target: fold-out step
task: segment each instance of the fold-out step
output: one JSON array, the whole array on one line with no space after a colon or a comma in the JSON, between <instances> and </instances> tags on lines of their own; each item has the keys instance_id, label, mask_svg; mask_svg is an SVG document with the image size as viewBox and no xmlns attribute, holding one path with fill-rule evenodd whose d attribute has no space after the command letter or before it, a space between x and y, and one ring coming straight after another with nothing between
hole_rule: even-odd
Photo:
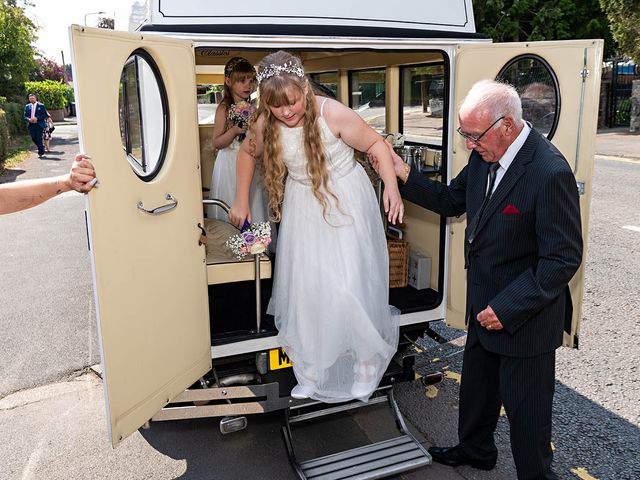
<instances>
[{"instance_id":1,"label":"fold-out step","mask_svg":"<svg viewBox=\"0 0 640 480\"><path fill-rule=\"evenodd\" d=\"M307 480L352 480L379 479L432 463L429 455L414 439L407 435L403 435L391 439L338 453L305 461L299 464Z\"/></svg>"},{"instance_id":2,"label":"fold-out step","mask_svg":"<svg viewBox=\"0 0 640 480\"><path fill-rule=\"evenodd\" d=\"M297 475L300 480L365 480L380 479L423 466L431 464L431 456L409 431L394 399L392 389L388 387L386 395L374 397L368 403L354 402L335 406L327 406L316 411L291 416L286 412L282 430L290 461ZM296 424L356 408L364 408L386 401L391 409L397 427L401 435L390 439L328 455L299 462L296 458L291 427Z\"/></svg>"}]
</instances>

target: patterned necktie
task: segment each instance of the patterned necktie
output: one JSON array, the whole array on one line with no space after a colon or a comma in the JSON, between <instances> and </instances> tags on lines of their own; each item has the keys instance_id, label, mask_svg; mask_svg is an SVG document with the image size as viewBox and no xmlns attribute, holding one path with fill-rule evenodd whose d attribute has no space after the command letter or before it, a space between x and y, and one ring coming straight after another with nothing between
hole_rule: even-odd
<instances>
[{"instance_id":1,"label":"patterned necktie","mask_svg":"<svg viewBox=\"0 0 640 480\"><path fill-rule=\"evenodd\" d=\"M492 194L494 184L496 179L497 171L500 166L499 161L491 164L489 171L488 180L488 186L483 203L471 222L468 229L470 233L467 239L470 245L475 238L480 221L484 210Z\"/></svg>"}]
</instances>

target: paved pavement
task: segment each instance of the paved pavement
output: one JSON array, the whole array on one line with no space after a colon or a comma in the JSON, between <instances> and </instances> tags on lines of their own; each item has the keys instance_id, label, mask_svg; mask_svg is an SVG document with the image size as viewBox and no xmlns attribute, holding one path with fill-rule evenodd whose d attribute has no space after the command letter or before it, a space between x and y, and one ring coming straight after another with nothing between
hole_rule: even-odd
<instances>
[{"instance_id":1,"label":"paved pavement","mask_svg":"<svg viewBox=\"0 0 640 480\"><path fill-rule=\"evenodd\" d=\"M81 353L75 378L23 390L0 398L0 479L108 479L112 478L161 479L177 478L194 479L214 478L283 479L294 478L288 465L279 434L277 418L251 419L248 431L224 437L217 432L217 422L211 419L154 425L151 430L137 432L113 451L107 442L102 383L96 375L81 368L94 362L95 352ZM609 345L608 357L593 370L594 356L561 353L558 360L569 365L559 368L565 377L558 384L554 422L556 449L556 466L562 479L640 479L639 452L640 439L637 408L639 401L637 371L637 320L635 327L627 338L619 338ZM436 366L447 372L447 379L434 390L415 382L396 388L398 401L407 417L423 434L425 445L450 443L454 440L457 411L457 383L464 337L441 326L443 335L449 335L453 341L442 346L423 341L428 353L421 358L419 369L425 372ZM465 467L454 469L434 465L397 478L407 479L484 479L505 480L515 478L508 445L508 423L503 417L498 426L497 438L500 454L498 467L493 472L480 472ZM609 130L598 135L597 148L598 158L621 157L631 163L640 163L640 136ZM317 448L340 441L352 431L354 436L374 438L382 433L376 426L384 413L360 413L340 419L332 428L341 434L318 442ZM620 315L629 314L632 329L638 301L615 297L608 302L605 292L596 292L584 316L594 315L600 321L598 307L615 308ZM598 378L589 378L589 371L607 376L617 362L623 362L625 375L611 377L612 389L604 385L592 395L584 396L577 391L589 382L601 383ZM54 174L51 163L39 162L35 155L26 161L15 176L19 179ZM53 372L39 383L49 383L66 372ZM598 278L591 277L585 294L592 295ZM20 289L28 290L34 286L27 273ZM597 341L598 329L593 325L584 331ZM637 255L637 237L630 237L631 253ZM74 139L69 138L65 158L75 149ZM93 316L92 306L82 305L82 315ZM637 177L638 169L630 164L629 181ZM89 330L81 333L86 344L93 341ZM637 271L627 273L636 277L628 287L637 289ZM37 265L25 265L25 272L37 271ZM607 274L607 266L603 264L598 274ZM12 347L1 342L2 349Z\"/></svg>"}]
</instances>

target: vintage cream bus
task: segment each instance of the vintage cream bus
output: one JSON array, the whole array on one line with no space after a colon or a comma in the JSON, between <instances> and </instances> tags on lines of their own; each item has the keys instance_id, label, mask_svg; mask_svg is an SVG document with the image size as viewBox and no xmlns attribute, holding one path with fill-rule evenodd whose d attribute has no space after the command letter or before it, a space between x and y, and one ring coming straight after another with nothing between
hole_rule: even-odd
<instances>
[{"instance_id":1,"label":"vintage cream bus","mask_svg":"<svg viewBox=\"0 0 640 480\"><path fill-rule=\"evenodd\" d=\"M238 3L197 0L160 0L147 2L137 32L120 32L73 25L70 30L81 149L91 155L101 183L87 198L87 223L93 270L109 430L114 445L149 421L209 416L222 417L221 430L230 431L246 426L246 415L299 406L288 396L294 381L286 358L276 340L276 329L264 310L271 286L272 260L268 255L242 262L233 261L222 243L234 231L227 225L204 218L203 199L207 198L214 156L211 117L213 105L198 104L197 89L221 83L222 69L227 59L240 54L255 63L272 50L284 49L299 55L309 76L355 110L374 128L394 140L404 139L403 156L429 177L446 183L464 167L470 154L459 134L456 106L474 82L487 78L502 78L515 85L523 98L524 116L562 151L574 170L581 196L583 233L587 233L603 45L600 40L495 44L476 35L471 0L402 0L391 5L381 2L296 2L289 0ZM402 234L413 257L430 260L416 263L419 280L390 290L390 302L401 311L401 340L396 359L383 379L381 394L391 395L387 385L414 378L411 344L428 329L428 322L444 319L452 327L464 328L465 274L462 258L465 218L446 219L405 201L406 215ZM408 435L390 447L408 454L366 478L376 478L429 462L428 454ZM582 267L571 283L574 311L572 327L565 335L565 346L577 347L584 273ZM302 479L314 465L293 464Z\"/></svg>"}]
</instances>

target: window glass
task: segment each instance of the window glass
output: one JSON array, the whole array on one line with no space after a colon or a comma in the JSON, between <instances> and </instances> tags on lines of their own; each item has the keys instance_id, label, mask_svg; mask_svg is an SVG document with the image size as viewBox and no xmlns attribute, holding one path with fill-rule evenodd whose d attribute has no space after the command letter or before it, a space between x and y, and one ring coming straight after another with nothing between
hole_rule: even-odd
<instances>
[{"instance_id":1,"label":"window glass","mask_svg":"<svg viewBox=\"0 0 640 480\"><path fill-rule=\"evenodd\" d=\"M322 73L314 73L310 75L311 80L317 84L327 90L332 93L333 98L337 97L338 73L336 72L324 72Z\"/></svg>"},{"instance_id":2,"label":"window glass","mask_svg":"<svg viewBox=\"0 0 640 480\"><path fill-rule=\"evenodd\" d=\"M365 121L369 125L377 131L381 133L385 132L386 127L385 108L386 85L385 84L385 69L377 70L366 70L350 72L350 94L351 108L357 112Z\"/></svg>"},{"instance_id":3,"label":"window glass","mask_svg":"<svg viewBox=\"0 0 640 480\"><path fill-rule=\"evenodd\" d=\"M443 120L444 116L444 64L425 65L402 67L401 72L402 104L401 118L402 122L402 132L407 140L419 143L442 145Z\"/></svg>"},{"instance_id":4,"label":"window glass","mask_svg":"<svg viewBox=\"0 0 640 480\"><path fill-rule=\"evenodd\" d=\"M119 92L119 114L121 138L129 162L140 177L150 180L156 174L163 160L168 134L168 124L166 94L155 64L149 55L142 51L136 51L127 61L122 71Z\"/></svg>"},{"instance_id":5,"label":"window glass","mask_svg":"<svg viewBox=\"0 0 640 480\"><path fill-rule=\"evenodd\" d=\"M523 118L532 123L533 127L551 139L556 129L559 116L560 103L558 82L551 68L542 58L532 55L524 55L515 58L506 64L497 76L497 80L504 81L514 86L521 97L523 110Z\"/></svg>"}]
</instances>

